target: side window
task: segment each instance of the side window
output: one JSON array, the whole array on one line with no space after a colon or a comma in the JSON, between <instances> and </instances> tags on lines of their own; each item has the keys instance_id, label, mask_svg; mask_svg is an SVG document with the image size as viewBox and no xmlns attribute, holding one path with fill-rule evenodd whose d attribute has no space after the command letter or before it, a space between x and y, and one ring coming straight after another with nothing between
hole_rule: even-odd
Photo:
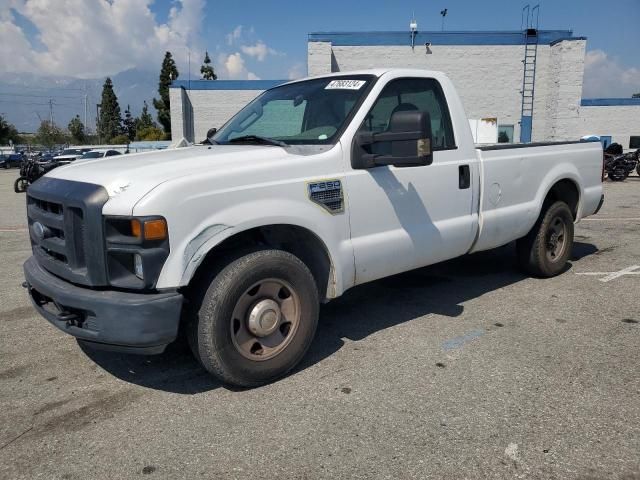
<instances>
[{"instance_id":1,"label":"side window","mask_svg":"<svg viewBox=\"0 0 640 480\"><path fill-rule=\"evenodd\" d=\"M370 131L375 133L386 131L389 127L391 115L398 111L424 111L430 115L433 140L433 150L443 150L455 148L455 141L448 108L445 97L437 80L424 78L394 79L387 84L381 93L361 126L361 130Z\"/></svg>"}]
</instances>

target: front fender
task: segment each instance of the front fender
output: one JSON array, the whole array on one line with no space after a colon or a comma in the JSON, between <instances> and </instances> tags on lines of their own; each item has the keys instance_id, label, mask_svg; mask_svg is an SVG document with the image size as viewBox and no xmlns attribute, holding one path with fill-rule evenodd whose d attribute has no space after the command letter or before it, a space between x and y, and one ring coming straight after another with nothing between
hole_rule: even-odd
<instances>
[{"instance_id":1,"label":"front fender","mask_svg":"<svg viewBox=\"0 0 640 480\"><path fill-rule=\"evenodd\" d=\"M333 267L333 280L336 296L340 294L353 283L353 253L348 234L348 224L345 213L333 215L308 201L286 200L273 198L256 201L247 201L228 205L204 218L204 220L183 233L171 232L181 223L177 218L175 224L169 218L170 238L179 238L183 240L171 246L171 253L164 266L158 281L158 288L188 285L199 266L211 250L228 238L253 228L270 225L290 225L307 229L318 237L325 245Z\"/></svg>"}]
</instances>

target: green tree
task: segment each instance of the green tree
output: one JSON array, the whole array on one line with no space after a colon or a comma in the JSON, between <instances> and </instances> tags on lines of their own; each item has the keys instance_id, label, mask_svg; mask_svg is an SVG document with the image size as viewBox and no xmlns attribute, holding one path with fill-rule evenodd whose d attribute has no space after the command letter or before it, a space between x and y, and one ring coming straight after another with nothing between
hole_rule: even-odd
<instances>
[{"instance_id":1,"label":"green tree","mask_svg":"<svg viewBox=\"0 0 640 480\"><path fill-rule=\"evenodd\" d=\"M47 120L42 120L35 136L35 143L41 144L49 149L56 145L65 143L67 139L62 130L53 123Z\"/></svg>"},{"instance_id":2,"label":"green tree","mask_svg":"<svg viewBox=\"0 0 640 480\"><path fill-rule=\"evenodd\" d=\"M640 98L640 92L632 94L632 98Z\"/></svg>"},{"instance_id":3,"label":"green tree","mask_svg":"<svg viewBox=\"0 0 640 480\"><path fill-rule=\"evenodd\" d=\"M164 140L166 137L164 131L156 126L147 127L137 130L136 140L149 141L155 141Z\"/></svg>"},{"instance_id":4,"label":"green tree","mask_svg":"<svg viewBox=\"0 0 640 480\"><path fill-rule=\"evenodd\" d=\"M148 106L146 101L144 101L142 111L139 117L137 117L135 121L136 125L136 132L142 129L153 127L157 127L157 124L153 120L152 116L148 111Z\"/></svg>"},{"instance_id":5,"label":"green tree","mask_svg":"<svg viewBox=\"0 0 640 480\"><path fill-rule=\"evenodd\" d=\"M101 99L100 115L98 125L98 134L102 142L109 143L113 137L121 134L122 130L121 125L122 121L121 117L121 113L117 98L113 89L113 85L111 79L107 77L104 84Z\"/></svg>"},{"instance_id":6,"label":"green tree","mask_svg":"<svg viewBox=\"0 0 640 480\"><path fill-rule=\"evenodd\" d=\"M133 141L135 139L136 131L136 119L132 115L128 104L125 111L125 115L123 121L123 133L128 137L129 141Z\"/></svg>"},{"instance_id":7,"label":"green tree","mask_svg":"<svg viewBox=\"0 0 640 480\"><path fill-rule=\"evenodd\" d=\"M159 85L158 90L160 98L159 99L153 98L153 104L157 111L158 122L163 126L165 133L170 133L171 129L170 107L169 92L169 87L172 81L178 78L179 74L171 53L167 51L164 58L161 69L159 79Z\"/></svg>"},{"instance_id":8,"label":"green tree","mask_svg":"<svg viewBox=\"0 0 640 480\"><path fill-rule=\"evenodd\" d=\"M82 122L79 116L80 115L76 115L69 123L67 128L73 139L77 143L82 144L86 142L86 137L84 124Z\"/></svg>"},{"instance_id":9,"label":"green tree","mask_svg":"<svg viewBox=\"0 0 640 480\"><path fill-rule=\"evenodd\" d=\"M211 65L211 61L207 51L206 51L203 65L201 67L200 71L204 80L217 80L217 75L215 74L213 66Z\"/></svg>"},{"instance_id":10,"label":"green tree","mask_svg":"<svg viewBox=\"0 0 640 480\"><path fill-rule=\"evenodd\" d=\"M20 143L20 137L18 132L14 125L9 123L0 115L0 145L8 144L10 140L13 144Z\"/></svg>"},{"instance_id":11,"label":"green tree","mask_svg":"<svg viewBox=\"0 0 640 480\"><path fill-rule=\"evenodd\" d=\"M128 144L130 141L129 137L125 134L123 133L111 138L110 143L115 144L121 145L122 144Z\"/></svg>"}]
</instances>

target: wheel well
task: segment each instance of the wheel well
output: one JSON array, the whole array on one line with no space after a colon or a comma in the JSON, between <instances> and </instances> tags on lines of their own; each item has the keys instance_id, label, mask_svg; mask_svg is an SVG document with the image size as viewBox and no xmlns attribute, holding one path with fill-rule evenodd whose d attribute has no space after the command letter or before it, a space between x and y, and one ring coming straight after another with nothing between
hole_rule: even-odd
<instances>
[{"instance_id":1,"label":"wheel well","mask_svg":"<svg viewBox=\"0 0 640 480\"><path fill-rule=\"evenodd\" d=\"M572 213L574 220L577 218L579 201L579 191L577 185L572 180L564 179L555 183L548 192L544 202L545 206L548 206L556 201L562 201L568 205Z\"/></svg>"},{"instance_id":2,"label":"wheel well","mask_svg":"<svg viewBox=\"0 0 640 480\"><path fill-rule=\"evenodd\" d=\"M333 268L327 248L319 237L306 228L287 224L276 224L253 228L233 235L222 242L209 251L193 276L191 282L200 277L204 272L223 268L233 253L257 247L264 247L280 249L288 252L296 256L309 268L317 284L319 296L322 299L335 297L335 293L333 285Z\"/></svg>"}]
</instances>

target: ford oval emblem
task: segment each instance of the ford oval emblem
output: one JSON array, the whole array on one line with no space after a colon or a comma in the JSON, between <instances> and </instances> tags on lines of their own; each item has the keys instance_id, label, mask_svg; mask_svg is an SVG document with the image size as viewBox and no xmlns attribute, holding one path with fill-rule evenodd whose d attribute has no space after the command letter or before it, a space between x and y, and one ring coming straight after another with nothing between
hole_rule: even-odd
<instances>
[{"instance_id":1,"label":"ford oval emblem","mask_svg":"<svg viewBox=\"0 0 640 480\"><path fill-rule=\"evenodd\" d=\"M40 242L46 238L47 231L48 229L39 222L38 223L37 221L32 224L31 229L32 233L36 240Z\"/></svg>"}]
</instances>

